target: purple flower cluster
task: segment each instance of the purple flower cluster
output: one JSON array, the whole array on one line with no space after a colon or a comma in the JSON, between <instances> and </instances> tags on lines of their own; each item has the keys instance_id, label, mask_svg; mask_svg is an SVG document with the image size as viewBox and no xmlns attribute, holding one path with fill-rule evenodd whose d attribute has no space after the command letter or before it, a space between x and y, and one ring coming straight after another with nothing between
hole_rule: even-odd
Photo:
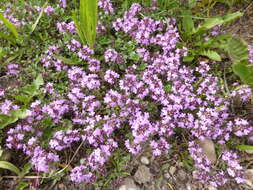
<instances>
[{"instance_id":1,"label":"purple flower cluster","mask_svg":"<svg viewBox=\"0 0 253 190\"><path fill-rule=\"evenodd\" d=\"M60 4L61 9L62 8L66 8L67 6L67 0L59 0Z\"/></svg>"},{"instance_id":2,"label":"purple flower cluster","mask_svg":"<svg viewBox=\"0 0 253 190\"><path fill-rule=\"evenodd\" d=\"M48 55L44 57L41 59L42 64L43 62L44 67L48 69L48 68L52 68L51 67L56 69L56 71L60 71L65 70L68 68L66 65L63 65L62 61L53 57L53 54L57 53L59 51L59 47L57 46L49 46L47 51L46 49L45 53Z\"/></svg>"},{"instance_id":3,"label":"purple flower cluster","mask_svg":"<svg viewBox=\"0 0 253 190\"><path fill-rule=\"evenodd\" d=\"M106 71L104 76L104 80L109 83L112 84L114 84L116 81L120 76L120 75L112 70L111 71L110 69Z\"/></svg>"},{"instance_id":4,"label":"purple flower cluster","mask_svg":"<svg viewBox=\"0 0 253 190\"><path fill-rule=\"evenodd\" d=\"M230 96L234 98L238 98L240 99L242 103L246 103L250 102L250 101L252 97L252 89L247 85L244 85L240 86L240 87L236 89L231 92Z\"/></svg>"},{"instance_id":5,"label":"purple flower cluster","mask_svg":"<svg viewBox=\"0 0 253 190\"><path fill-rule=\"evenodd\" d=\"M4 97L5 95L5 90L1 88L0 89L0 97Z\"/></svg>"},{"instance_id":6,"label":"purple flower cluster","mask_svg":"<svg viewBox=\"0 0 253 190\"><path fill-rule=\"evenodd\" d=\"M113 49L109 49L107 50L106 50L104 54L105 62L117 62L117 60L119 56L119 54Z\"/></svg>"},{"instance_id":7,"label":"purple flower cluster","mask_svg":"<svg viewBox=\"0 0 253 190\"><path fill-rule=\"evenodd\" d=\"M238 155L236 153L229 151L224 151L222 155L222 160L226 163L228 167L227 170L226 170L229 176L235 179L235 181L239 184L244 182L244 174L242 166L240 166L238 159Z\"/></svg>"},{"instance_id":8,"label":"purple flower cluster","mask_svg":"<svg viewBox=\"0 0 253 190\"><path fill-rule=\"evenodd\" d=\"M75 34L77 33L74 22L73 21L68 23L64 22L59 22L56 24L57 28L60 33L66 33Z\"/></svg>"},{"instance_id":9,"label":"purple flower cluster","mask_svg":"<svg viewBox=\"0 0 253 190\"><path fill-rule=\"evenodd\" d=\"M113 14L114 12L114 8L113 10L112 3L109 1L111 0L99 0L98 3L98 7L102 9L103 9L105 14Z\"/></svg>"},{"instance_id":10,"label":"purple flower cluster","mask_svg":"<svg viewBox=\"0 0 253 190\"><path fill-rule=\"evenodd\" d=\"M66 131L57 131L54 135L53 139L51 139L49 143L50 147L50 148L54 149L58 151L60 151L67 148L71 147L71 145L73 142L77 142L80 141L81 138L78 130L68 130Z\"/></svg>"},{"instance_id":11,"label":"purple flower cluster","mask_svg":"<svg viewBox=\"0 0 253 190\"><path fill-rule=\"evenodd\" d=\"M6 74L9 75L15 75L19 73L19 65L17 64L8 64L7 66L7 70Z\"/></svg>"},{"instance_id":12,"label":"purple flower cluster","mask_svg":"<svg viewBox=\"0 0 253 190\"><path fill-rule=\"evenodd\" d=\"M234 121L229 121L227 125L228 128L232 128L234 134L239 137L246 136L250 134L253 130L253 128L249 123L247 120L240 118L235 118Z\"/></svg>"},{"instance_id":13,"label":"purple flower cluster","mask_svg":"<svg viewBox=\"0 0 253 190\"><path fill-rule=\"evenodd\" d=\"M60 119L61 119L63 115L69 111L69 106L67 102L65 101L67 100L63 100L59 99L61 100L56 100L52 102L48 105L43 106L42 108L42 112L49 115L53 120L54 118L54 122L57 123L58 123Z\"/></svg>"},{"instance_id":14,"label":"purple flower cluster","mask_svg":"<svg viewBox=\"0 0 253 190\"><path fill-rule=\"evenodd\" d=\"M10 111L19 109L19 106L14 104L13 103L13 102L7 99L5 99L3 103L2 101L0 104L0 114L9 115ZM4 95L4 91L2 89L2 95Z\"/></svg>"},{"instance_id":15,"label":"purple flower cluster","mask_svg":"<svg viewBox=\"0 0 253 190\"><path fill-rule=\"evenodd\" d=\"M44 13L48 14L47 15L47 16L51 16L55 10L52 6L48 6L44 8ZM35 8L37 12L41 12L41 7L36 6L33 8Z\"/></svg>"},{"instance_id":16,"label":"purple flower cluster","mask_svg":"<svg viewBox=\"0 0 253 190\"><path fill-rule=\"evenodd\" d=\"M66 82L64 94L57 91L58 84L47 81L42 89L48 98L44 103L37 101L31 103L29 117L18 122L16 127L10 129L6 143L7 147L21 150L27 155L31 157L31 162L37 171L49 172L51 163L57 162L60 158L56 153L74 146L82 141L83 162L72 170L70 176L71 180L77 182L95 182L97 176L94 174L98 171L104 174L106 163L120 145L125 145L125 149L134 155L139 153L147 144L152 151L153 156L159 156L168 152L171 146L171 142L177 134L178 129L188 133L190 139L199 140L210 139L223 145L233 137L246 136L253 132L253 128L248 121L243 118L237 117L230 111L231 97L241 96L244 103L250 102L251 92L248 87L233 91L230 98L224 97L222 88L217 77L211 72L212 65L202 61L196 66L182 63L182 58L187 55L187 49L176 46L179 41L179 36L174 19L159 21L146 17L139 17L139 13L146 10L135 2L129 10L125 12L123 18L119 18L112 24L115 31L124 33L137 43L136 51L140 56L141 61L122 63L121 51L114 46L98 52L82 45L79 41L72 39L64 50L68 50L87 65L67 66L61 61L55 58L54 54L59 54L63 48L56 46L50 46L41 60L45 68L53 72L65 74L64 82ZM236 161L237 157L233 153L223 152L224 164L229 168L225 171L214 171L211 163L196 142L192 140L189 144L189 152L195 163L196 169L194 176L202 183L207 183L213 186L218 186L224 184L231 178L241 184L243 171ZM59 130L54 133L49 141L48 145L38 145L44 133L44 126L47 120L51 120L50 127L66 127L66 122L70 124L68 130ZM57 23L58 31L65 33L76 34L74 23ZM19 108L7 100L0 105L1 114L7 114L14 109ZM112 14L110 1L100 0L100 7ZM146 63L145 69L139 69L140 63ZM123 131L122 139L116 136ZM119 66L125 66L124 70Z\"/></svg>"},{"instance_id":17,"label":"purple flower cluster","mask_svg":"<svg viewBox=\"0 0 253 190\"><path fill-rule=\"evenodd\" d=\"M21 21L16 18L12 15L12 10L9 8L7 8L4 12L3 16L10 22L16 26L16 27L20 27L25 25L26 23L23 21ZM3 21L0 20L0 25L4 24Z\"/></svg>"},{"instance_id":18,"label":"purple flower cluster","mask_svg":"<svg viewBox=\"0 0 253 190\"><path fill-rule=\"evenodd\" d=\"M59 156L51 152L47 152L41 148L38 144L37 138L38 137L42 135L39 133L37 133L37 137L33 137L29 138L28 137L28 135L35 134L36 131L29 125L17 125L17 126L14 130L13 128L8 131L9 136L6 141L7 142L6 146L9 148L13 148L23 150L23 151L26 155L31 156L31 162L35 169L36 170L40 172L49 172L50 164L54 162L58 162L59 160ZM29 139L27 141L24 139Z\"/></svg>"},{"instance_id":19,"label":"purple flower cluster","mask_svg":"<svg viewBox=\"0 0 253 190\"><path fill-rule=\"evenodd\" d=\"M212 165L211 162L206 156L196 142L192 141L190 142L189 143L189 147L188 149L191 156L193 158L196 169L193 172L193 177L203 184L208 184L214 187L220 186L223 185L228 182L228 180L225 174L225 172L221 171L215 171L212 169Z\"/></svg>"}]
</instances>

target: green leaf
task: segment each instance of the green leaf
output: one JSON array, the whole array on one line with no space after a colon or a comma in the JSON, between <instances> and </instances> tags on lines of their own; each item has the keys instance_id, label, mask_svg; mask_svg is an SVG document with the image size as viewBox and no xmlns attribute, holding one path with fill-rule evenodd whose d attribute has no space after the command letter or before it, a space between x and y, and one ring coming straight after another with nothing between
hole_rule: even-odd
<instances>
[{"instance_id":1,"label":"green leaf","mask_svg":"<svg viewBox=\"0 0 253 190\"><path fill-rule=\"evenodd\" d=\"M22 169L21 174L23 176L24 176L29 173L32 167L33 166L29 163L27 163L27 165L26 163Z\"/></svg>"},{"instance_id":2,"label":"green leaf","mask_svg":"<svg viewBox=\"0 0 253 190\"><path fill-rule=\"evenodd\" d=\"M243 60L247 60L249 55L248 49L248 45L243 40L239 38L232 38L228 43L228 53L230 57L233 60L231 61L238 62Z\"/></svg>"},{"instance_id":3,"label":"green leaf","mask_svg":"<svg viewBox=\"0 0 253 190\"><path fill-rule=\"evenodd\" d=\"M0 62L2 59L6 54L5 50L2 48L0 48Z\"/></svg>"},{"instance_id":4,"label":"green leaf","mask_svg":"<svg viewBox=\"0 0 253 190\"><path fill-rule=\"evenodd\" d=\"M235 13L224 15L226 16L222 16L210 18L205 19L204 23L199 25L197 29L193 30L192 34L194 34L208 30L212 28L217 25L221 25L226 24L244 15L242 14L244 13L239 12L235 12Z\"/></svg>"},{"instance_id":5,"label":"green leaf","mask_svg":"<svg viewBox=\"0 0 253 190\"><path fill-rule=\"evenodd\" d=\"M183 28L186 33L187 36L189 33L189 36L194 29L194 24L191 14L192 14L190 10L187 10L182 13L185 15L182 20L182 24Z\"/></svg>"},{"instance_id":6,"label":"green leaf","mask_svg":"<svg viewBox=\"0 0 253 190\"><path fill-rule=\"evenodd\" d=\"M221 61L221 57L220 56L216 51L210 50L205 50L198 53L200 54L200 55L208 57L210 59L217 61Z\"/></svg>"},{"instance_id":7,"label":"green leaf","mask_svg":"<svg viewBox=\"0 0 253 190\"><path fill-rule=\"evenodd\" d=\"M10 111L10 115L11 116L7 115L0 114L0 129L2 129L10 124L15 123L17 120L26 118L29 114L28 110L24 109L17 109L19 110L14 110Z\"/></svg>"},{"instance_id":8,"label":"green leaf","mask_svg":"<svg viewBox=\"0 0 253 190\"><path fill-rule=\"evenodd\" d=\"M243 61L234 63L232 66L232 68L235 74L239 76L243 83L244 82L245 84L252 85L253 85L253 70L249 67L250 65L249 61L245 60Z\"/></svg>"},{"instance_id":9,"label":"green leaf","mask_svg":"<svg viewBox=\"0 0 253 190\"><path fill-rule=\"evenodd\" d=\"M191 10L193 8L196 7L197 3L197 0L188 0L188 5Z\"/></svg>"},{"instance_id":10,"label":"green leaf","mask_svg":"<svg viewBox=\"0 0 253 190\"><path fill-rule=\"evenodd\" d=\"M146 63L142 63L144 64L139 65L137 69L138 70L140 71L144 71L146 68L148 64Z\"/></svg>"},{"instance_id":11,"label":"green leaf","mask_svg":"<svg viewBox=\"0 0 253 190\"><path fill-rule=\"evenodd\" d=\"M52 56L55 57L57 59L58 59L63 62L69 65L76 65L81 63L79 62L77 61L79 60L69 59L62 56L54 55ZM84 62L80 62L82 63Z\"/></svg>"},{"instance_id":12,"label":"green leaf","mask_svg":"<svg viewBox=\"0 0 253 190\"><path fill-rule=\"evenodd\" d=\"M15 190L23 190L30 185L26 182L24 181L22 181L20 182L19 183L16 188Z\"/></svg>"},{"instance_id":13,"label":"green leaf","mask_svg":"<svg viewBox=\"0 0 253 190\"><path fill-rule=\"evenodd\" d=\"M80 22L79 24L78 18L76 14L77 13L73 13L72 18L74 22L75 26L77 30L78 35L82 43L85 44L87 40L86 39L81 29Z\"/></svg>"},{"instance_id":14,"label":"green leaf","mask_svg":"<svg viewBox=\"0 0 253 190\"><path fill-rule=\"evenodd\" d=\"M4 38L4 39L9 41L13 44L16 44L17 43L15 37L11 36L13 35L8 35L1 32L0 33L0 37Z\"/></svg>"},{"instance_id":15,"label":"green leaf","mask_svg":"<svg viewBox=\"0 0 253 190\"><path fill-rule=\"evenodd\" d=\"M18 35L19 36L16 28L15 25L14 25L10 22L0 13L0 19L10 31L16 39L17 37L18 39Z\"/></svg>"},{"instance_id":16,"label":"green leaf","mask_svg":"<svg viewBox=\"0 0 253 190\"><path fill-rule=\"evenodd\" d=\"M22 93L14 98L19 101L24 103L26 105L31 101L33 97L39 94L40 85L41 87L44 83L44 82L43 78L41 74L39 74L34 81L30 84L20 89L21 92Z\"/></svg>"},{"instance_id":17,"label":"green leaf","mask_svg":"<svg viewBox=\"0 0 253 190\"><path fill-rule=\"evenodd\" d=\"M188 54L190 55L188 55L184 57L183 56L183 61L186 62L192 62L194 59L195 58L194 55Z\"/></svg>"},{"instance_id":18,"label":"green leaf","mask_svg":"<svg viewBox=\"0 0 253 190\"><path fill-rule=\"evenodd\" d=\"M90 48L93 48L96 37L97 16L98 6L98 0L80 0L80 28L85 37L86 41Z\"/></svg>"},{"instance_id":19,"label":"green leaf","mask_svg":"<svg viewBox=\"0 0 253 190\"><path fill-rule=\"evenodd\" d=\"M22 174L21 173L20 171L16 166L9 162L5 161L0 161L0 168L9 170L17 174L18 175Z\"/></svg>"},{"instance_id":20,"label":"green leaf","mask_svg":"<svg viewBox=\"0 0 253 190\"><path fill-rule=\"evenodd\" d=\"M239 11L234 13L233 13L222 16L223 22L222 24L226 24L243 16L243 13Z\"/></svg>"},{"instance_id":21,"label":"green leaf","mask_svg":"<svg viewBox=\"0 0 253 190\"><path fill-rule=\"evenodd\" d=\"M228 44L229 42L232 38L231 34L222 34L211 38L210 40L204 41L200 40L202 41L196 41L194 44L194 46L199 46L197 47L206 48L219 49L226 50L226 52L228 48Z\"/></svg>"},{"instance_id":22,"label":"green leaf","mask_svg":"<svg viewBox=\"0 0 253 190\"><path fill-rule=\"evenodd\" d=\"M166 84L164 88L165 92L170 93L171 92L172 86L171 84L167 84L167 86Z\"/></svg>"},{"instance_id":23,"label":"green leaf","mask_svg":"<svg viewBox=\"0 0 253 190\"><path fill-rule=\"evenodd\" d=\"M140 56L139 58L139 56L140 55L134 52L131 52L128 57L130 59L135 61L139 61Z\"/></svg>"},{"instance_id":24,"label":"green leaf","mask_svg":"<svg viewBox=\"0 0 253 190\"><path fill-rule=\"evenodd\" d=\"M238 145L234 147L241 150L253 150L253 146L249 145Z\"/></svg>"}]
</instances>

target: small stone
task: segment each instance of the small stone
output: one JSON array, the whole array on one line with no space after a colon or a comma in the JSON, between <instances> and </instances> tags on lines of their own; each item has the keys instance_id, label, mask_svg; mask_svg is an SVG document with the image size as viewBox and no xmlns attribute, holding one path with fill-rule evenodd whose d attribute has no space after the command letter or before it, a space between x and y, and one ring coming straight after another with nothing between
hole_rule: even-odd
<instances>
[{"instance_id":1,"label":"small stone","mask_svg":"<svg viewBox=\"0 0 253 190\"><path fill-rule=\"evenodd\" d=\"M169 172L172 176L176 171L176 167L172 166L171 166L169 170Z\"/></svg>"},{"instance_id":2,"label":"small stone","mask_svg":"<svg viewBox=\"0 0 253 190\"><path fill-rule=\"evenodd\" d=\"M148 158L143 156L142 156L140 160L142 164L146 165L150 165L148 164L150 163Z\"/></svg>"},{"instance_id":3,"label":"small stone","mask_svg":"<svg viewBox=\"0 0 253 190\"><path fill-rule=\"evenodd\" d=\"M126 178L123 182L121 186L120 186L118 190L140 190L138 186L134 183L133 179L129 178Z\"/></svg>"},{"instance_id":4,"label":"small stone","mask_svg":"<svg viewBox=\"0 0 253 190\"><path fill-rule=\"evenodd\" d=\"M142 166L139 166L137 171L136 172L134 176L135 181L139 183L140 184L146 183L151 181L152 176L150 172L150 169L144 165L140 165Z\"/></svg>"},{"instance_id":5,"label":"small stone","mask_svg":"<svg viewBox=\"0 0 253 190\"><path fill-rule=\"evenodd\" d=\"M253 154L253 150L245 150L245 152L249 154Z\"/></svg>"},{"instance_id":6,"label":"small stone","mask_svg":"<svg viewBox=\"0 0 253 190\"><path fill-rule=\"evenodd\" d=\"M171 175L169 173L165 173L164 176L166 179L170 179L171 177Z\"/></svg>"},{"instance_id":7,"label":"small stone","mask_svg":"<svg viewBox=\"0 0 253 190\"><path fill-rule=\"evenodd\" d=\"M187 183L186 185L186 189L188 190L192 190L192 187L190 183Z\"/></svg>"},{"instance_id":8,"label":"small stone","mask_svg":"<svg viewBox=\"0 0 253 190\"><path fill-rule=\"evenodd\" d=\"M198 141L198 142L204 153L207 157L212 163L215 163L217 159L214 145L213 141L209 139L204 139L206 140L202 140Z\"/></svg>"},{"instance_id":9,"label":"small stone","mask_svg":"<svg viewBox=\"0 0 253 190\"><path fill-rule=\"evenodd\" d=\"M185 171L181 170L180 169L177 173L178 179L183 182L186 182L187 180L187 175Z\"/></svg>"},{"instance_id":10,"label":"small stone","mask_svg":"<svg viewBox=\"0 0 253 190\"><path fill-rule=\"evenodd\" d=\"M120 190L127 190L127 189L126 185L122 185L119 189Z\"/></svg>"},{"instance_id":11,"label":"small stone","mask_svg":"<svg viewBox=\"0 0 253 190\"><path fill-rule=\"evenodd\" d=\"M247 169L245 172L246 179L247 179L253 183L253 169Z\"/></svg>"},{"instance_id":12,"label":"small stone","mask_svg":"<svg viewBox=\"0 0 253 190\"><path fill-rule=\"evenodd\" d=\"M61 184L58 185L59 189L62 190L66 189L66 186L65 185L61 183Z\"/></svg>"},{"instance_id":13,"label":"small stone","mask_svg":"<svg viewBox=\"0 0 253 190\"><path fill-rule=\"evenodd\" d=\"M216 190L218 189L212 186L208 186L208 188L207 186L208 190Z\"/></svg>"}]
</instances>

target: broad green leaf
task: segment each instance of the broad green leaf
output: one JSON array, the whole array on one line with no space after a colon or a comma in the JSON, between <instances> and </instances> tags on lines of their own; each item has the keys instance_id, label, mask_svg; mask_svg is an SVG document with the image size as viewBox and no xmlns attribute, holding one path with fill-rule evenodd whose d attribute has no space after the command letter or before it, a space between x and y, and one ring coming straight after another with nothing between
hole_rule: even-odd
<instances>
[{"instance_id":1,"label":"broad green leaf","mask_svg":"<svg viewBox=\"0 0 253 190\"><path fill-rule=\"evenodd\" d=\"M238 12L233 13L222 16L223 22L223 24L226 24L243 16L243 13L238 11Z\"/></svg>"},{"instance_id":2,"label":"broad green leaf","mask_svg":"<svg viewBox=\"0 0 253 190\"><path fill-rule=\"evenodd\" d=\"M190 55L188 55L184 57L183 56L183 61L186 62L192 62L194 59L195 58L194 55L188 54Z\"/></svg>"},{"instance_id":3,"label":"broad green leaf","mask_svg":"<svg viewBox=\"0 0 253 190\"><path fill-rule=\"evenodd\" d=\"M10 112L13 117L20 119L25 119L28 115L29 114L28 110L24 109L16 109L18 110L14 110Z\"/></svg>"},{"instance_id":4,"label":"broad green leaf","mask_svg":"<svg viewBox=\"0 0 253 190\"><path fill-rule=\"evenodd\" d=\"M18 175L22 174L21 173L21 172L16 166L9 162L5 161L0 161L0 168L9 170L17 174Z\"/></svg>"},{"instance_id":5,"label":"broad green leaf","mask_svg":"<svg viewBox=\"0 0 253 190\"><path fill-rule=\"evenodd\" d=\"M248 59L249 54L248 49L248 45L247 47L246 41L245 43L242 39L238 38L232 38L228 43L228 47L227 47L228 49L227 50L229 55L233 62L239 62L239 61Z\"/></svg>"},{"instance_id":6,"label":"broad green leaf","mask_svg":"<svg viewBox=\"0 0 253 190\"><path fill-rule=\"evenodd\" d=\"M182 13L185 15L182 20L182 24L183 28L186 33L187 36L187 34L191 34L191 33L194 29L194 24L191 14L192 14L190 10L187 10Z\"/></svg>"},{"instance_id":7,"label":"broad green leaf","mask_svg":"<svg viewBox=\"0 0 253 190\"><path fill-rule=\"evenodd\" d=\"M10 124L14 123L20 119L24 119L25 118L29 115L29 111L25 109L17 109L19 110L14 110L10 111L10 115L11 116L7 115L0 114L0 129L2 129Z\"/></svg>"},{"instance_id":8,"label":"broad green leaf","mask_svg":"<svg viewBox=\"0 0 253 190\"><path fill-rule=\"evenodd\" d=\"M199 46L197 47L206 48L219 49L226 50L226 52L228 48L228 44L232 37L230 34L222 34L211 38L210 40L204 41L200 40L202 41L196 41L194 44L194 46Z\"/></svg>"},{"instance_id":9,"label":"broad green leaf","mask_svg":"<svg viewBox=\"0 0 253 190\"><path fill-rule=\"evenodd\" d=\"M18 34L16 27L10 22L0 13L0 19L10 31L15 37L16 38L18 38L19 35Z\"/></svg>"},{"instance_id":10,"label":"broad green leaf","mask_svg":"<svg viewBox=\"0 0 253 190\"><path fill-rule=\"evenodd\" d=\"M217 61L221 61L221 58L219 54L215 51L211 50L206 50L202 51L199 53L200 55L208 57L210 59Z\"/></svg>"},{"instance_id":11,"label":"broad green leaf","mask_svg":"<svg viewBox=\"0 0 253 190\"><path fill-rule=\"evenodd\" d=\"M41 18L48 3L48 2L47 0L41 9L40 13L35 22L32 26L31 31L31 33L33 33L37 26Z\"/></svg>"},{"instance_id":12,"label":"broad green leaf","mask_svg":"<svg viewBox=\"0 0 253 190\"><path fill-rule=\"evenodd\" d=\"M249 145L238 145L234 147L241 150L253 150L253 146Z\"/></svg>"},{"instance_id":13,"label":"broad green leaf","mask_svg":"<svg viewBox=\"0 0 253 190\"><path fill-rule=\"evenodd\" d=\"M244 82L245 84L252 85L253 85L253 70L248 66L250 65L249 61L245 60L237 63L234 63L232 66L232 68L235 74L239 76L243 83Z\"/></svg>"},{"instance_id":14,"label":"broad green leaf","mask_svg":"<svg viewBox=\"0 0 253 190\"><path fill-rule=\"evenodd\" d=\"M239 12L235 12L235 13L224 15L226 16L222 16L210 18L205 19L204 23L199 25L197 29L196 29L191 33L193 34L205 31L210 29L217 25L221 25L226 24L244 15L242 14L244 13Z\"/></svg>"},{"instance_id":15,"label":"broad green leaf","mask_svg":"<svg viewBox=\"0 0 253 190\"><path fill-rule=\"evenodd\" d=\"M200 25L199 25L197 29L193 31L193 34L208 30L212 28L217 25L222 24L222 19L220 18L209 18L205 19L204 23Z\"/></svg>"}]
</instances>

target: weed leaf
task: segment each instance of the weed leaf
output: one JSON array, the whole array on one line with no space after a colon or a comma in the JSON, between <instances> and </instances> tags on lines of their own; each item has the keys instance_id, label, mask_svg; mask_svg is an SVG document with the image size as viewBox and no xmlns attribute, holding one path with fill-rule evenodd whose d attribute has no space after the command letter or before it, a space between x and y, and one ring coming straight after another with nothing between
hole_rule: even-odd
<instances>
[{"instance_id":1,"label":"weed leaf","mask_svg":"<svg viewBox=\"0 0 253 190\"><path fill-rule=\"evenodd\" d=\"M208 57L208 58L213 60L216 61L221 61L221 58L219 54L215 51L211 50L203 50L205 51L201 51L200 54L200 55Z\"/></svg>"},{"instance_id":2,"label":"weed leaf","mask_svg":"<svg viewBox=\"0 0 253 190\"><path fill-rule=\"evenodd\" d=\"M16 166L9 162L5 161L0 161L0 168L9 170L17 174L18 175L22 174L21 173L20 171Z\"/></svg>"}]
</instances>

